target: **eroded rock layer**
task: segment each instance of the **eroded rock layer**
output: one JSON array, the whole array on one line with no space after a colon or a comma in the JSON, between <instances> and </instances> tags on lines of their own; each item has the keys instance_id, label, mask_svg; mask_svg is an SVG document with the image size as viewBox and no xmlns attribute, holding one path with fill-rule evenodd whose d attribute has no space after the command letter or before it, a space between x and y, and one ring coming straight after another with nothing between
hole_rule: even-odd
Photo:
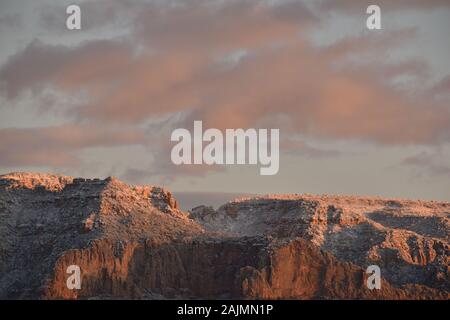
<instances>
[{"instance_id":1,"label":"eroded rock layer","mask_svg":"<svg viewBox=\"0 0 450 320\"><path fill-rule=\"evenodd\" d=\"M114 178L102 180L29 173L15 173L0 176L0 298L7 299L39 298L50 299L130 298L135 299L195 298L304 299L448 299L450 291L449 274L449 203L354 197L338 197L299 195L269 196L236 200L216 209L202 206L193 209L188 213L182 212L171 193L161 188L152 186L129 186ZM381 289L368 290L366 268L370 265L379 265L382 277ZM76 264L81 270L81 290L67 289L67 268Z\"/></svg>"}]
</instances>

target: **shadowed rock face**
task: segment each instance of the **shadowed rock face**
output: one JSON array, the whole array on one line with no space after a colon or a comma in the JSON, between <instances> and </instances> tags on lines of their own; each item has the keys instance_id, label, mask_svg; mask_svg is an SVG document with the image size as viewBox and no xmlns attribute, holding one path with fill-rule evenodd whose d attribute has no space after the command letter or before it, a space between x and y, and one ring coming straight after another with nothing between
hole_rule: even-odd
<instances>
[{"instance_id":1,"label":"shadowed rock face","mask_svg":"<svg viewBox=\"0 0 450 320\"><path fill-rule=\"evenodd\" d=\"M15 173L0 177L0 298L50 298L122 298L151 299L182 298L371 299L448 299L450 293L448 254L450 203L390 200L372 198L311 196L307 195L272 196L235 200L215 210L203 206L192 209L190 213L181 212L171 193L159 187L127 185L114 178L87 180L61 176L26 173ZM375 264L380 267L383 279L381 290L368 290L366 284L366 267ZM81 268L82 284L80 290L69 290L66 285L68 265L77 265Z\"/></svg>"}]
</instances>

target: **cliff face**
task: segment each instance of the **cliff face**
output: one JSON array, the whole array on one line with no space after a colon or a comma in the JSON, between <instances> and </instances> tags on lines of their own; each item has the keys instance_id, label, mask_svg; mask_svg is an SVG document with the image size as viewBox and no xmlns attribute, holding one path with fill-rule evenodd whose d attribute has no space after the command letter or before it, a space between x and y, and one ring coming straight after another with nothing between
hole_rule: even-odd
<instances>
[{"instance_id":1,"label":"cliff face","mask_svg":"<svg viewBox=\"0 0 450 320\"><path fill-rule=\"evenodd\" d=\"M159 187L132 187L113 178L90 180L51 175L18 173L0 176L0 298L48 298L120 298L153 299L176 298L276 298L303 299L315 298L334 299L448 299L450 291L449 274L449 225L450 203L385 200L373 198L300 196L271 196L238 200L224 205L217 210L207 207L196 207L189 213L181 212L171 193ZM380 290L369 290L366 285L366 267L373 264L379 265L383 279ZM80 290L69 290L66 285L68 265L78 265L81 270L82 284Z\"/></svg>"},{"instance_id":2,"label":"cliff face","mask_svg":"<svg viewBox=\"0 0 450 320\"><path fill-rule=\"evenodd\" d=\"M415 284L448 292L450 287L449 276L449 224L450 204L446 203L354 197L304 196L267 196L263 198L244 199L224 205L216 211L203 207L195 208L191 215L209 230L220 230L226 233L242 236L266 235L278 240L288 241L299 238L330 254L339 261L347 262L365 269L370 265L378 265L381 269L383 277L390 283L396 286Z\"/></svg>"}]
</instances>

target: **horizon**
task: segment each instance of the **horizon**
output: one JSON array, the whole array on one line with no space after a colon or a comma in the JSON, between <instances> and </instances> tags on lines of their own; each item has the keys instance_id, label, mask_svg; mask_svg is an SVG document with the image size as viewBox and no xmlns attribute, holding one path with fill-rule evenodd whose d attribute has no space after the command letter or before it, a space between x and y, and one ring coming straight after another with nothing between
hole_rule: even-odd
<instances>
[{"instance_id":1,"label":"horizon","mask_svg":"<svg viewBox=\"0 0 450 320\"><path fill-rule=\"evenodd\" d=\"M255 193L223 192L193 191L173 190L164 186L156 185L151 183L147 184L133 184L117 179L132 187L139 186L151 186L163 188L171 193L177 201L182 211L189 211L202 206L211 207L216 211L223 205L237 201L251 199L265 198L269 199L274 198L280 198L289 196L294 198L299 197L336 198L361 200L368 199L390 201L432 202L446 204L450 202L446 200L411 198L385 197L377 195L325 193L320 194L306 193ZM112 178L117 178L113 176L103 177L86 177L62 175L57 173L35 172L10 172L6 173L0 173L0 178L7 176L18 174L33 175L43 175L62 176L75 179L81 178L82 179L93 180L98 179L102 181Z\"/></svg>"}]
</instances>

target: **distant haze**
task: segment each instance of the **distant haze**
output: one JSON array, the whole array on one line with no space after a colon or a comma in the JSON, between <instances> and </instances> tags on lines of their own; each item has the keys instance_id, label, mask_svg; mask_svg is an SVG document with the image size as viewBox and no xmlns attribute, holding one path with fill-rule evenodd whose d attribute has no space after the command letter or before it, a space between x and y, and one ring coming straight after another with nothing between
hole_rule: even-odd
<instances>
[{"instance_id":1,"label":"distant haze","mask_svg":"<svg viewBox=\"0 0 450 320\"><path fill-rule=\"evenodd\" d=\"M237 198L251 196L251 194L231 193L209 192L174 192L174 196L179 203L181 210L187 211L198 206L202 205L211 206L216 209L222 205Z\"/></svg>"}]
</instances>

